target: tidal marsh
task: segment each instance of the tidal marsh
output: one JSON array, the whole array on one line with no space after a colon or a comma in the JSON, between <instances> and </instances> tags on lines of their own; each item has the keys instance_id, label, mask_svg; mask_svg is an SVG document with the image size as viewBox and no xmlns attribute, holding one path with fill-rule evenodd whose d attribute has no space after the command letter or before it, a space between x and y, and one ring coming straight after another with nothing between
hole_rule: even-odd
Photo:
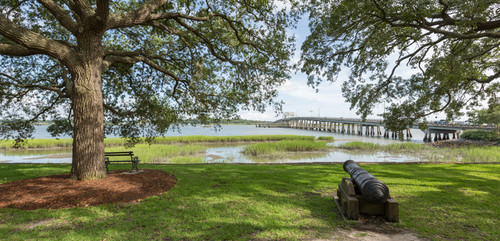
<instances>
[{"instance_id":1,"label":"tidal marsh","mask_svg":"<svg viewBox=\"0 0 500 241\"><path fill-rule=\"evenodd\" d=\"M245 147L244 153L256 156L257 155L270 155L287 152L308 152L327 151L330 147L325 143L327 142L304 140L298 140L294 141L281 141L273 143L260 143L249 145L246 149Z\"/></svg>"},{"instance_id":2,"label":"tidal marsh","mask_svg":"<svg viewBox=\"0 0 500 241\"><path fill-rule=\"evenodd\" d=\"M366 152L377 152L400 153L404 153L419 156L422 161L441 162L500 162L500 146L479 146L457 147L435 147L428 145L413 143L395 143L384 145L374 143L356 142L348 142L335 147L340 149L361 151Z\"/></svg>"},{"instance_id":3,"label":"tidal marsh","mask_svg":"<svg viewBox=\"0 0 500 241\"><path fill-rule=\"evenodd\" d=\"M205 136L200 135L196 136L180 136L160 137L156 137L152 143L147 143L142 137L138 144L170 144L181 143L185 144L200 143L234 143L243 142L241 143L250 142L271 142L285 140L315 140L315 136L285 135L257 135L235 136ZM28 139L22 149L43 148L68 148L72 146L72 139ZM122 138L105 138L104 142L106 147L117 146L121 146L126 144L126 139ZM12 149L14 144L14 140L0 140L0 149Z\"/></svg>"}]
</instances>

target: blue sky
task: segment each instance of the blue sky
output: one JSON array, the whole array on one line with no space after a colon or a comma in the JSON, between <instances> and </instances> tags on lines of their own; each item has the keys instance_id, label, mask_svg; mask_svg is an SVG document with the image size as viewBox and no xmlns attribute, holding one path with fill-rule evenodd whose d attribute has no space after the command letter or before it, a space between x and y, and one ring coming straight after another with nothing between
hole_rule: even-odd
<instances>
[{"instance_id":1,"label":"blue sky","mask_svg":"<svg viewBox=\"0 0 500 241\"><path fill-rule=\"evenodd\" d=\"M291 79L287 80L286 83L278 88L279 95L277 99L284 101L283 112L293 112L300 116L344 117L354 118L358 117L355 110L349 110L350 104L345 102L345 98L342 96L341 87L342 82L346 79L348 74L347 70L343 70L339 75L337 81L333 82L324 82L320 84L318 94L314 89L307 85L307 76L303 73L299 72L292 75ZM308 20L305 15L298 23L297 28L289 30L290 34L295 35L296 41L296 50L295 55L292 59L292 63L296 63L300 58L300 46L309 34ZM266 112L262 113L254 111L240 111L240 115L242 119L257 120L276 120L282 117L276 115L270 107ZM377 115L383 113L383 106L377 106L374 111L374 115L367 117L370 118L381 119ZM410 74L412 70L401 70L400 74L404 76ZM444 118L444 115L439 115L439 118Z\"/></svg>"},{"instance_id":2,"label":"blue sky","mask_svg":"<svg viewBox=\"0 0 500 241\"><path fill-rule=\"evenodd\" d=\"M307 76L303 73L299 72L295 74L281 86L277 89L279 94L277 100L284 100L283 112L293 112L300 116L342 117L349 118L359 118L356 114L356 110L350 110L350 104L346 102L341 91L341 85L348 75L348 70L343 69L335 82L324 82L319 85L319 92L307 85ZM304 15L297 25L297 28L289 30L289 34L294 35L296 40L296 52L292 59L292 63L298 62L300 58L300 47L309 34L308 17ZM270 121L280 119L281 115L277 116L277 114L273 112L271 106L263 113L252 111L240 111L240 116L242 119L255 120L263 120ZM396 75L403 77L409 77L416 72L412 69L401 66L396 70ZM379 115L383 113L384 109L383 103L373 109L374 114L366 117L370 119L382 119ZM430 121L437 120L446 118L445 113L438 113L426 118ZM395 63L396 55L389 57L389 67L391 67L391 63ZM457 120L464 120L468 117L462 117Z\"/></svg>"}]
</instances>

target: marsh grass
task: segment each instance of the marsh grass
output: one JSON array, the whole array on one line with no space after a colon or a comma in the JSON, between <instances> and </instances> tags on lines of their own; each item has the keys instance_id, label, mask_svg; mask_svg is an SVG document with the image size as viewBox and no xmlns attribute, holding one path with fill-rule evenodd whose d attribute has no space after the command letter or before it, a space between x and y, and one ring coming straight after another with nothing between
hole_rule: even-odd
<instances>
[{"instance_id":1,"label":"marsh grass","mask_svg":"<svg viewBox=\"0 0 500 241\"><path fill-rule=\"evenodd\" d=\"M500 146L484 146L480 147L468 147L452 148L448 148L445 152L449 159L456 157L460 158L460 161L467 162L500 162Z\"/></svg>"},{"instance_id":2,"label":"marsh grass","mask_svg":"<svg viewBox=\"0 0 500 241\"><path fill-rule=\"evenodd\" d=\"M328 151L329 147L326 142L313 141L307 140L297 140L295 141L281 141L273 143L258 143L247 146L244 150L244 153L256 156L257 155L271 155L280 153L291 152L305 152L324 151Z\"/></svg>"},{"instance_id":3,"label":"marsh grass","mask_svg":"<svg viewBox=\"0 0 500 241\"><path fill-rule=\"evenodd\" d=\"M404 152L409 151L418 151L425 150L429 148L424 145L416 143L393 143L385 145L383 145L375 143L359 142L348 142L337 146L340 148L350 150L357 150L380 151L385 151L389 152L404 151Z\"/></svg>"},{"instance_id":4,"label":"marsh grass","mask_svg":"<svg viewBox=\"0 0 500 241\"><path fill-rule=\"evenodd\" d=\"M356 150L374 152L387 152L391 153L416 155L419 156L422 161L439 162L500 162L500 146L475 146L463 147L441 148L415 143L395 143L384 145L372 143L358 142L349 142L339 145L337 148L349 150Z\"/></svg>"},{"instance_id":5,"label":"marsh grass","mask_svg":"<svg viewBox=\"0 0 500 241\"><path fill-rule=\"evenodd\" d=\"M322 158L328 155L328 152L281 152L279 153L275 153L268 155L247 155L247 158L251 160L254 163L264 163L269 164L284 163L288 163L291 161L300 160L300 162L306 162L309 160L313 162L318 158Z\"/></svg>"},{"instance_id":6,"label":"marsh grass","mask_svg":"<svg viewBox=\"0 0 500 241\"><path fill-rule=\"evenodd\" d=\"M319 136L318 135L317 140L326 141L334 141L334 137L332 136Z\"/></svg>"},{"instance_id":7,"label":"marsh grass","mask_svg":"<svg viewBox=\"0 0 500 241\"><path fill-rule=\"evenodd\" d=\"M357 223L343 221L332 201L338 183L347 175L340 165L146 165L140 168L159 169L175 175L178 180L176 186L169 191L132 205L115 204L65 209L24 211L6 208L0 209L0 240L121 240L125 238L131 240L299 240L329 239L337 233L338 228L355 228ZM400 206L400 224L377 224L391 227L395 226L415 232L422 238L434 240L497 240L500 235L497 224L500 211L500 195L497 188L500 178L500 164L410 164L390 165L379 164L361 166L388 185L392 197L398 201ZM71 165L45 165L0 165L0 183L40 176L68 173ZM126 170L130 165L116 165Z\"/></svg>"},{"instance_id":8,"label":"marsh grass","mask_svg":"<svg viewBox=\"0 0 500 241\"><path fill-rule=\"evenodd\" d=\"M258 135L236 136L207 136L199 135L197 136L181 136L161 137L157 137L152 144L170 144L181 143L185 144L200 143L227 143L250 142L268 142L286 140L315 140L315 136L285 135ZM29 139L23 148L59 148L64 147L68 148L72 146L72 139ZM126 140L123 138L106 138L104 141L106 147L117 146L121 146L126 144ZM9 149L13 147L14 140L0 140L0 149ZM147 144L143 138L138 144Z\"/></svg>"},{"instance_id":9,"label":"marsh grass","mask_svg":"<svg viewBox=\"0 0 500 241\"><path fill-rule=\"evenodd\" d=\"M206 146L196 145L153 145L139 144L131 148L127 148L122 146L118 147L108 147L104 150L109 152L120 151L133 151L135 156L141 157L140 158L141 163L165 163L174 162L178 163L182 160L186 161L186 163L193 163L195 159L200 162L201 157L196 157L196 155L204 154L207 148ZM115 157L117 159L124 157Z\"/></svg>"}]
</instances>

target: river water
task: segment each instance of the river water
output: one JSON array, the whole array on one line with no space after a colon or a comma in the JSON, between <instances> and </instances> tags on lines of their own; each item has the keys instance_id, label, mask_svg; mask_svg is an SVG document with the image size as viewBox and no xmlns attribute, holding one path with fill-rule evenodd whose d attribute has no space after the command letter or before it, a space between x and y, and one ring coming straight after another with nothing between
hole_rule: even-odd
<instances>
[{"instance_id":1,"label":"river water","mask_svg":"<svg viewBox=\"0 0 500 241\"><path fill-rule=\"evenodd\" d=\"M339 150L337 149L328 153L312 153L288 155L273 159L252 157L241 153L246 145L216 145L208 147L204 159L203 163L291 163L314 162L343 162L350 159L360 162L410 162L419 161L418 157L408 155L387 153L383 152L371 153L363 153L351 151ZM191 126L184 126L178 131L169 131L166 136L184 136L195 135L218 136L261 135L289 135L324 136L333 136L336 141L329 144L336 145L347 142L354 141L359 141L386 144L400 142L399 140L387 139L380 137L372 137L297 129L285 128L258 128L252 125L222 125L218 130L213 127ZM71 150L67 149L55 149L53 150L4 150L0 151L0 163L71 163ZM34 138L41 139L48 139L53 138L46 130L46 126L36 126ZM420 130L412 129L413 138L404 141L422 143L424 134ZM59 138L70 138L67 136L62 136Z\"/></svg>"}]
</instances>

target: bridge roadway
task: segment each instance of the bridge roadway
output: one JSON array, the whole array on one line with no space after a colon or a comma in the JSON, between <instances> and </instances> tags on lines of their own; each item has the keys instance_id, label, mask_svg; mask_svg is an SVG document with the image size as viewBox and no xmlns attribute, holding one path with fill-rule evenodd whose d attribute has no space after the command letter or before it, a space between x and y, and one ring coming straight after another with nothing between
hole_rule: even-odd
<instances>
[{"instance_id":1,"label":"bridge roadway","mask_svg":"<svg viewBox=\"0 0 500 241\"><path fill-rule=\"evenodd\" d=\"M382 136L382 127L384 127L384 131L383 136L386 138L403 139L406 135L406 138L412 138L411 128L418 129L419 125L415 124L403 131L393 132L386 129L382 119L369 119L363 120L358 118L326 117L291 117L278 120L270 124L264 125L257 125L261 127L279 127L305 129L331 132L372 136ZM432 135L434 132L434 141L450 139L450 134L453 139L458 138L460 133L465 130L472 129L477 129L492 130L496 127L486 127L474 125L442 124L428 123L427 128L424 132L425 136L423 141L432 141Z\"/></svg>"}]
</instances>

